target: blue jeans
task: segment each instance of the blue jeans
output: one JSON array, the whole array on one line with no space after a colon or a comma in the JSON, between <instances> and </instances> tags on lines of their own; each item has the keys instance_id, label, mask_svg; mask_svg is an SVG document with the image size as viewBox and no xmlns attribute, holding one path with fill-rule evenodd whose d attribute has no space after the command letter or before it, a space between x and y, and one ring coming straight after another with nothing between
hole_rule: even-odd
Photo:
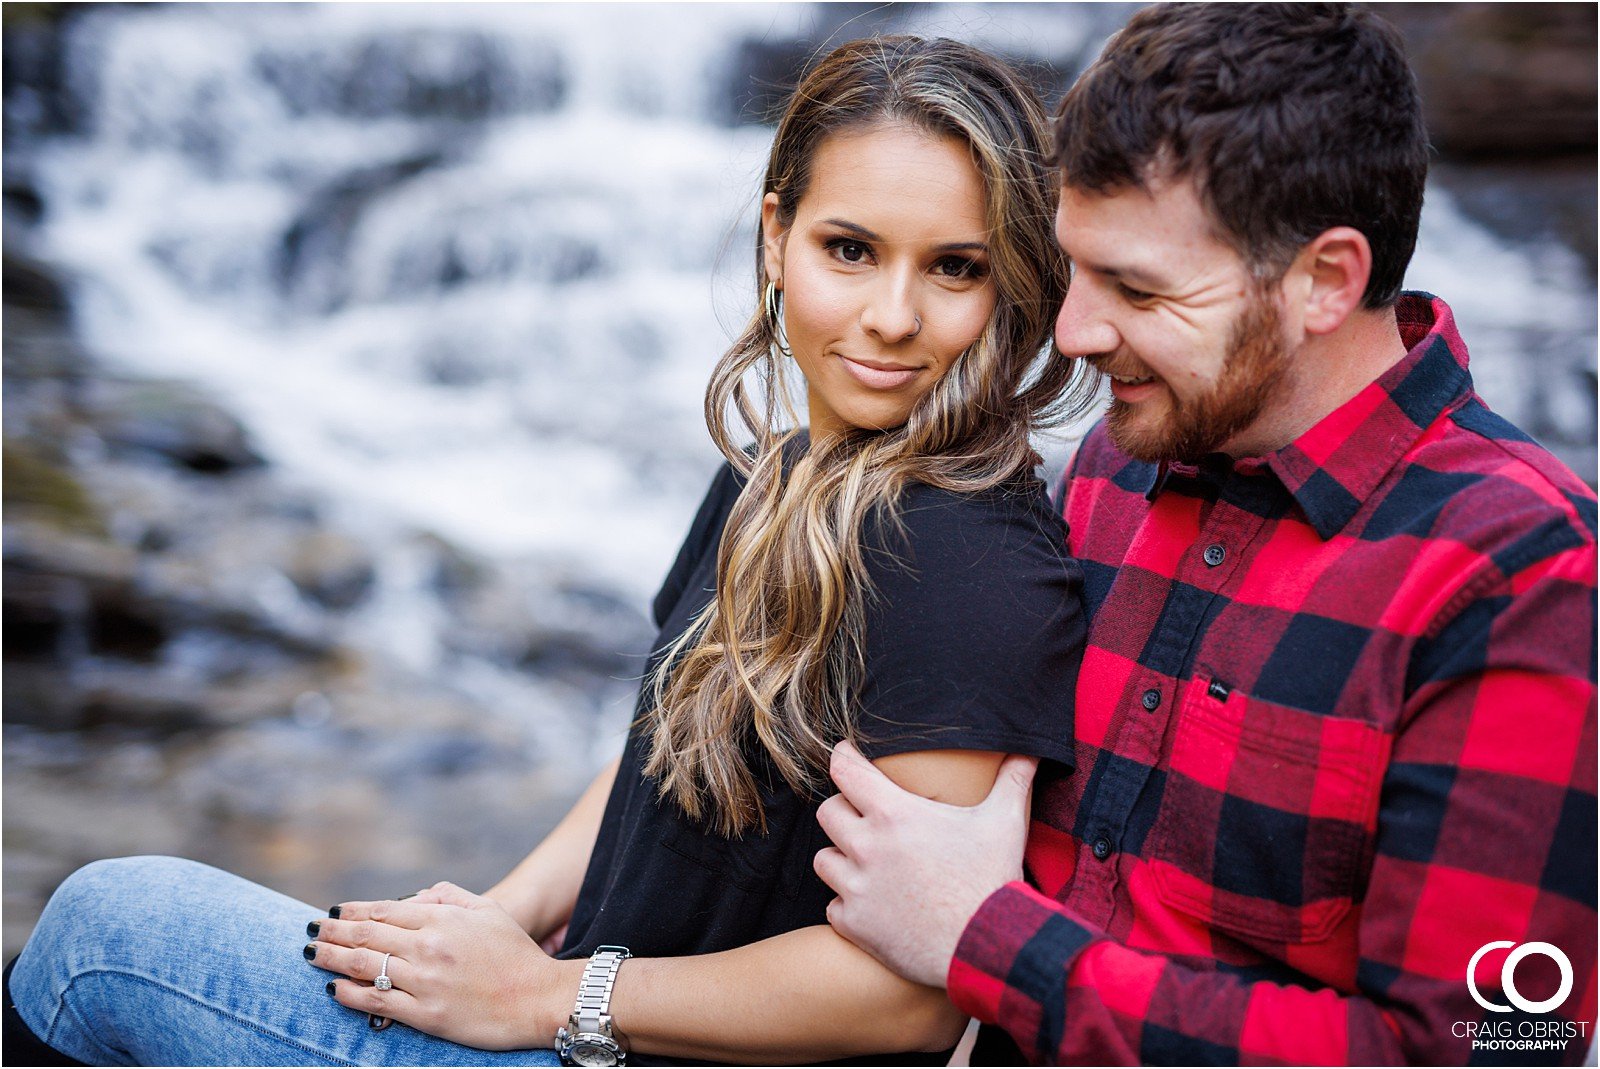
<instances>
[{"instance_id":1,"label":"blue jeans","mask_svg":"<svg viewBox=\"0 0 1600 1069\"><path fill-rule=\"evenodd\" d=\"M76 1060L93 1064L200 1065L558 1065L550 1048L493 1053L456 1044L396 1024L380 1032L369 1028L366 1015L341 1006L324 991L331 976L303 959L307 923L325 912L198 862L166 857L137 857L94 862L71 875L54 894L11 974L11 994L23 1019L42 1040Z\"/></svg>"}]
</instances>

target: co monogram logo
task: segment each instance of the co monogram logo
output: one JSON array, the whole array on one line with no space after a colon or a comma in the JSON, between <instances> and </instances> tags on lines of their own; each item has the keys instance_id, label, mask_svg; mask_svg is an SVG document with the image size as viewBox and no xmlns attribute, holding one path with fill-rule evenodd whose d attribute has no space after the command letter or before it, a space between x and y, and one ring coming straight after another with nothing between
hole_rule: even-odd
<instances>
[{"instance_id":1,"label":"co monogram logo","mask_svg":"<svg viewBox=\"0 0 1600 1069\"><path fill-rule=\"evenodd\" d=\"M1550 943L1539 941L1528 942L1518 946L1511 941L1492 941L1479 948L1470 959L1466 973L1467 984L1472 998L1485 1009L1496 1012L1511 1012L1513 1006L1489 1002L1478 990L1475 980L1476 967L1482 958L1492 950L1516 947L1505 959L1501 973L1501 989L1511 1004L1527 1013L1533 1014L1550 1012L1565 1001L1573 988L1573 971L1570 961L1562 951ZM1515 985L1514 976L1517 965L1525 958L1534 954L1542 954L1555 962L1561 972L1561 982L1558 990L1551 998L1538 1002L1530 1001L1522 997Z\"/></svg>"}]
</instances>

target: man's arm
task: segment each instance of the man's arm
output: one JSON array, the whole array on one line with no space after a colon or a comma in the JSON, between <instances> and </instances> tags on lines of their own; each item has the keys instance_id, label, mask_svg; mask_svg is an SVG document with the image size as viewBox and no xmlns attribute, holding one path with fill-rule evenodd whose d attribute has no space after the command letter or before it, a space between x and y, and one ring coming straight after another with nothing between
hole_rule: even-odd
<instances>
[{"instance_id":1,"label":"man's arm","mask_svg":"<svg viewBox=\"0 0 1600 1069\"><path fill-rule=\"evenodd\" d=\"M1004 836L1024 811L996 807L967 820L898 796L843 753L834 774L852 809L841 802L825 815L842 854L817 866L842 898L829 911L834 927L901 972L932 981L930 958L944 960L951 997L963 1010L1006 1029L1033 1061L1048 1062L1462 1063L1474 1054L1465 1025L1555 1029L1562 1042L1543 1056L1577 1063L1591 1044L1595 1014L1595 826L1594 547L1588 544L1533 565L1480 595L1412 658L1417 682L1400 725L1383 788L1375 859L1359 922L1354 981L1348 991L1252 982L1120 945L1052 899L1012 881L964 917L915 908L898 889L958 876L956 865L916 861L895 843L960 835L1001 840L987 861L963 853L961 878L999 885L1021 858ZM1498 1014L1482 1009L1467 992L1466 965L1479 946L1494 941L1551 943L1569 959L1575 977L1571 995L1550 1014ZM1553 995L1558 977L1550 959L1530 956L1515 973L1527 1000ZM1504 950L1487 955L1477 973L1480 991L1497 1002Z\"/></svg>"}]
</instances>

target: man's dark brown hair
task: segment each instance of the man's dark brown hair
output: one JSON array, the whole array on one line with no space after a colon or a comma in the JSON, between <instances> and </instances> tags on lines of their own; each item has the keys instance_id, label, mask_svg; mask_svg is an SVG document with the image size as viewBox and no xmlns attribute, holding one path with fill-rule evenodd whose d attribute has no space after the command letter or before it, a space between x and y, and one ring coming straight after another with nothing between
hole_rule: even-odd
<instances>
[{"instance_id":1,"label":"man's dark brown hair","mask_svg":"<svg viewBox=\"0 0 1600 1069\"><path fill-rule=\"evenodd\" d=\"M1054 159L1067 187L1103 195L1127 187L1145 189L1152 178L1191 178L1225 238L1263 281L1278 278L1306 242L1330 227L1350 226L1365 234L1373 250L1373 266L1363 302L1371 310L1394 304L1415 245L1427 166L1428 146L1418 92L1397 31L1369 12L1346 4L1164 4L1138 12L1064 98L1056 118Z\"/></svg>"}]
</instances>

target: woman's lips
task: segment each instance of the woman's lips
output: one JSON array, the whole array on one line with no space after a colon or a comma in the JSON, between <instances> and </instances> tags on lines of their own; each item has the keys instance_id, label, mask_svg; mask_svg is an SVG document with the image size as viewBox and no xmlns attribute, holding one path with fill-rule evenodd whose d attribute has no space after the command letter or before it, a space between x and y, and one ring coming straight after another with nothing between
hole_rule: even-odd
<instances>
[{"instance_id":1,"label":"woman's lips","mask_svg":"<svg viewBox=\"0 0 1600 1069\"><path fill-rule=\"evenodd\" d=\"M842 356L838 357L847 371L859 382L870 389L883 390L891 390L904 386L913 380L922 369L918 367L905 367L883 364L873 365Z\"/></svg>"}]
</instances>

